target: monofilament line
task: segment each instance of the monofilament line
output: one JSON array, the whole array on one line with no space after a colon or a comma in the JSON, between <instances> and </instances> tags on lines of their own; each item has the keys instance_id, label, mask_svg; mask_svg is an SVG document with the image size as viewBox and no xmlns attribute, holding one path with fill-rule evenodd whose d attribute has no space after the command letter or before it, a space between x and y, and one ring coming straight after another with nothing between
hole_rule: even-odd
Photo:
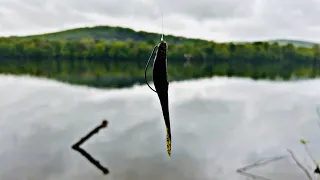
<instances>
[{"instance_id":1,"label":"monofilament line","mask_svg":"<svg viewBox=\"0 0 320 180\"><path fill-rule=\"evenodd\" d=\"M163 25L163 10L164 9L160 8L161 9L162 21L162 33L161 40L162 42L164 38Z\"/></svg>"}]
</instances>

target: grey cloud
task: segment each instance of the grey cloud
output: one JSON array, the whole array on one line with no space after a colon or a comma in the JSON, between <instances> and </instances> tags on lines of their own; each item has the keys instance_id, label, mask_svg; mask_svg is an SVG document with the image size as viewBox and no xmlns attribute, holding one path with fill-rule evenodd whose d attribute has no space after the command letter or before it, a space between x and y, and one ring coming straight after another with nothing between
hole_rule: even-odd
<instances>
[{"instance_id":1,"label":"grey cloud","mask_svg":"<svg viewBox=\"0 0 320 180\"><path fill-rule=\"evenodd\" d=\"M253 9L253 5L252 0L245 0L241 1L235 0L199 0L195 1L175 0L177 1L164 0L163 5L165 12L172 13L178 13L198 20L215 19L228 19L236 17L246 17L252 15Z\"/></svg>"},{"instance_id":2,"label":"grey cloud","mask_svg":"<svg viewBox=\"0 0 320 180\"><path fill-rule=\"evenodd\" d=\"M277 0L270 0L268 1L260 0L256 7L256 12L254 16L246 18L238 18L238 20L232 19L225 21L222 27L210 26L213 31L220 28L222 32L223 31L227 32L231 36L239 40L241 39L256 40L262 39L281 38L292 38L312 40L315 38L319 39L318 32L314 29L316 29L320 26L320 22L318 20L320 9L320 1L308 0L303 1L301 0L294 0L296 1L288 0L279 1Z\"/></svg>"},{"instance_id":3,"label":"grey cloud","mask_svg":"<svg viewBox=\"0 0 320 180\"><path fill-rule=\"evenodd\" d=\"M101 0L83 1L75 0L71 0L66 2L72 7L84 12L96 12L107 15L123 17L132 15L135 16L145 17L153 19L160 16L162 10L167 15L178 15L176 14L187 16L198 20L202 20L210 18L223 18L242 17L251 16L253 9L253 3L249 0L240 1L234 0L217 0L213 1L209 0L199 0L195 3L194 1L176 0L175 1L165 0L160 2L158 1L150 1L128 0L112 0L107 2Z\"/></svg>"},{"instance_id":4,"label":"grey cloud","mask_svg":"<svg viewBox=\"0 0 320 180\"><path fill-rule=\"evenodd\" d=\"M167 15L182 15L187 16L192 19L200 20L225 18L240 17L246 17L251 15L254 8L252 0L236 1L238 0L217 0L213 1L209 0L199 0L195 3L194 1L177 0L175 1L165 0L160 2L156 1L123 0L110 0L106 1L100 0L93 0L89 1L83 0L67 0L62 2L31 0L27 1L16 1L15 3L11 3L11 8L19 9L20 12L26 14L30 14L30 19L34 19L35 15L33 13L45 10L48 16L54 17L48 9L49 5L57 10L56 18L62 18L59 14L64 14L64 18L68 18L73 21L71 10L74 10L80 13L95 13L115 17L125 17L129 16L146 18L153 20L161 15L161 10ZM32 7L33 11L27 10L27 7ZM65 10L67 6L68 10Z\"/></svg>"},{"instance_id":5,"label":"grey cloud","mask_svg":"<svg viewBox=\"0 0 320 180\"><path fill-rule=\"evenodd\" d=\"M245 0L241 1L237 0L198 0L194 1L180 0L164 0L160 2L153 0L86 0L65 0L60 2L53 0L30 0L26 1L20 0L0 0L0 32L15 30L31 30L47 28L55 28L57 29L71 26L77 24L88 24L92 25L92 22L109 25L110 23L103 17L114 19L113 24L129 27L133 26L134 22L143 22L144 26L140 28L146 30L159 25L162 10L164 14L166 33L174 32L178 35L206 38L206 34L211 33L222 34L230 39L262 39L271 37L298 37L304 39L313 39L317 37L317 30L320 26L318 19L320 10L320 2L313 0ZM204 32L194 32L193 35L189 34L177 34L192 25L197 23ZM215 24L210 24L211 21L220 22ZM129 18L133 20L128 21L124 20Z\"/></svg>"},{"instance_id":6,"label":"grey cloud","mask_svg":"<svg viewBox=\"0 0 320 180\"><path fill-rule=\"evenodd\" d=\"M65 1L65 4L69 7L80 12L84 13L88 12L89 13L97 13L101 15L105 15L115 17L126 17L130 16L139 17L154 18L156 14L155 15L154 8L153 10L154 4L150 1L146 1L142 3L141 3L136 0L110 0L106 1L100 0L93 0L89 1L83 0L68 0L70 1Z\"/></svg>"},{"instance_id":7,"label":"grey cloud","mask_svg":"<svg viewBox=\"0 0 320 180\"><path fill-rule=\"evenodd\" d=\"M88 20L84 15L76 12L69 8L62 5L50 3L49 1L40 1L36 0L26 1L20 1L16 0L14 1L8 1L1 3L2 8L10 10L10 14L4 14L5 18L1 21L1 25L2 29L9 29L13 27L22 28L49 28L59 26L70 23L87 22Z\"/></svg>"},{"instance_id":8,"label":"grey cloud","mask_svg":"<svg viewBox=\"0 0 320 180\"><path fill-rule=\"evenodd\" d=\"M312 0L300 1L291 1L287 0L281 1L272 0L267 2L263 8L263 14L264 20L277 26L277 27L281 26L285 28L299 27L303 28L307 28L310 26L316 26L320 25L320 22L317 20L319 15L320 9L320 2Z\"/></svg>"}]
</instances>

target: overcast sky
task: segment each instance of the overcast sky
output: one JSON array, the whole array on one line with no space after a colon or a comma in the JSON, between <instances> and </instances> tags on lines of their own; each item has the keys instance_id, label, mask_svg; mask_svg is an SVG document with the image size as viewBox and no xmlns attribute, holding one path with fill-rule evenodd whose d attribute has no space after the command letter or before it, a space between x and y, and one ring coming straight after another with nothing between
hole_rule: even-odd
<instances>
[{"instance_id":1,"label":"overcast sky","mask_svg":"<svg viewBox=\"0 0 320 180\"><path fill-rule=\"evenodd\" d=\"M164 0L160 1L150 0L0 0L0 35L22 35L48 32L71 28L84 26L103 25L122 26L140 30L155 32L161 32L161 13L163 10L164 18L164 33L183 36L200 38L219 41L241 40L252 40L280 38L286 38L316 41L320 41L320 20L316 19L320 17L320 0L205 0Z\"/></svg>"}]
</instances>

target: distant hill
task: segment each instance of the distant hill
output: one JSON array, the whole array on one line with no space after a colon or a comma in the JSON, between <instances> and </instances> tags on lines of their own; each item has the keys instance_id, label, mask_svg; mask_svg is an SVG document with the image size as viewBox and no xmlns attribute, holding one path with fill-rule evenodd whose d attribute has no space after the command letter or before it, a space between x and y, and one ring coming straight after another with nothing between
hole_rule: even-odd
<instances>
[{"instance_id":1,"label":"distant hill","mask_svg":"<svg viewBox=\"0 0 320 180\"><path fill-rule=\"evenodd\" d=\"M295 46L300 47L311 47L316 44L320 44L319 43L306 41L298 40L282 39L276 39L274 40L260 41L263 42L275 43L276 42L280 44L278 45L286 45L291 43L292 44ZM250 42L235 42L236 44L239 43L252 43ZM256 42L258 41L253 41Z\"/></svg>"},{"instance_id":2,"label":"distant hill","mask_svg":"<svg viewBox=\"0 0 320 180\"><path fill-rule=\"evenodd\" d=\"M285 45L290 43L296 46L311 47L316 44L320 44L319 43L306 41L296 40L291 40L281 39L277 39L275 40L271 40L267 42L277 42L281 45Z\"/></svg>"},{"instance_id":3,"label":"distant hill","mask_svg":"<svg viewBox=\"0 0 320 180\"><path fill-rule=\"evenodd\" d=\"M118 40L122 41L124 40L131 39L135 41L149 41L151 40L157 42L160 38L160 34L142 31L134 31L133 29L121 27L103 26L97 26L93 27L87 27L71 29L58 32L49 33L37 35L23 36L12 36L9 38L28 39L37 38L41 39L54 40L62 40L71 41L78 40L86 38L90 38L98 40L104 40L111 41ZM297 40L279 39L266 41L272 43L277 42L281 45L285 45L291 43L296 46L311 47L317 43L312 42ZM177 43L200 42L209 42L208 40L196 39L183 37L179 36L165 35L165 40L172 43ZM237 44L240 43L251 43L249 42L233 42Z\"/></svg>"},{"instance_id":4,"label":"distant hill","mask_svg":"<svg viewBox=\"0 0 320 180\"><path fill-rule=\"evenodd\" d=\"M128 28L119 27L105 26L96 26L94 27L87 27L71 29L58 32L49 33L37 35L23 36L12 36L9 38L27 39L31 39L35 38L40 39L55 40L59 40L74 41L86 38L90 38L98 40L103 40L112 41L116 40L123 41L129 39L136 41L146 41L150 40L159 41L161 35L156 33L152 33L143 31L136 31L132 29ZM169 35L165 35L165 40L172 43L200 42L207 41L205 40L188 38L176 36Z\"/></svg>"}]
</instances>

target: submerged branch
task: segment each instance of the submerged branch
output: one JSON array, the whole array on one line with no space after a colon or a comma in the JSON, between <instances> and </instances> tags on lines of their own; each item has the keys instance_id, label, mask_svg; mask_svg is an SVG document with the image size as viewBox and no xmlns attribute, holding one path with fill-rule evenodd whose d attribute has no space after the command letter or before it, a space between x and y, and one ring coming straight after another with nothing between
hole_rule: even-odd
<instances>
[{"instance_id":1,"label":"submerged branch","mask_svg":"<svg viewBox=\"0 0 320 180\"><path fill-rule=\"evenodd\" d=\"M99 169L103 172L104 175L109 174L109 170L105 167L101 165L99 161L95 160L92 156L83 149L80 147L74 147L73 149L77 151L82 155L88 159L88 161L89 161Z\"/></svg>"},{"instance_id":2,"label":"submerged branch","mask_svg":"<svg viewBox=\"0 0 320 180\"><path fill-rule=\"evenodd\" d=\"M268 180L272 180L271 179L256 175L246 172L238 170L237 171L238 173L244 176L254 179Z\"/></svg>"},{"instance_id":3,"label":"submerged branch","mask_svg":"<svg viewBox=\"0 0 320 180\"><path fill-rule=\"evenodd\" d=\"M247 177L254 179L271 180L271 179L256 175L246 172L244 171L246 171L253 168L260 166L262 166L274 161L280 160L288 156L289 155L285 155L281 156L278 156L270 158L264 159L265 160L260 160L250 165L244 167L237 170L237 174L238 173Z\"/></svg>"},{"instance_id":4,"label":"submerged branch","mask_svg":"<svg viewBox=\"0 0 320 180\"><path fill-rule=\"evenodd\" d=\"M94 165L104 173L105 175L109 173L109 170L100 164L99 161L95 160L92 156L79 146L81 145L91 137L95 134L99 132L100 129L107 127L108 123L106 120L102 120L104 121L98 126L94 129L72 146L72 150L73 149L78 152L85 157Z\"/></svg>"},{"instance_id":5,"label":"submerged branch","mask_svg":"<svg viewBox=\"0 0 320 180\"><path fill-rule=\"evenodd\" d=\"M303 170L307 176L308 176L309 180L313 180L312 176L311 175L308 171L298 160L292 150L288 149L287 150L290 154L292 158L299 167L299 168Z\"/></svg>"}]
</instances>

